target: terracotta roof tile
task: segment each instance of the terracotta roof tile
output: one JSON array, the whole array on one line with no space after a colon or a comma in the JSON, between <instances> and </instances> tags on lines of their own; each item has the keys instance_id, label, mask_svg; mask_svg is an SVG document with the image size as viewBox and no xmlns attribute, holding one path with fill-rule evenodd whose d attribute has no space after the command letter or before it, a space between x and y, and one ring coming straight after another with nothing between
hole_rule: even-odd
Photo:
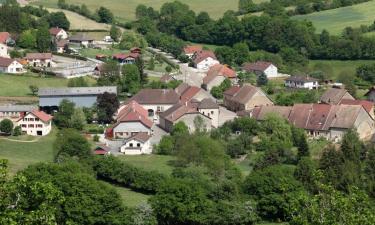
<instances>
[{"instance_id":1,"label":"terracotta roof tile","mask_svg":"<svg viewBox=\"0 0 375 225\"><path fill-rule=\"evenodd\" d=\"M10 38L10 34L7 32L0 32L0 43L6 44L6 41Z\"/></svg>"},{"instance_id":2,"label":"terracotta roof tile","mask_svg":"<svg viewBox=\"0 0 375 225\"><path fill-rule=\"evenodd\" d=\"M203 50L196 52L193 57L193 60L195 64L198 64L204 60L210 57L211 58L215 59L215 60L217 59L214 53L215 52L213 52L209 50Z\"/></svg>"},{"instance_id":3,"label":"terracotta roof tile","mask_svg":"<svg viewBox=\"0 0 375 225\"><path fill-rule=\"evenodd\" d=\"M179 95L172 89L143 89L140 91L130 99L135 101L142 105L145 104L167 104L171 105L175 104L179 102Z\"/></svg>"},{"instance_id":4,"label":"terracotta roof tile","mask_svg":"<svg viewBox=\"0 0 375 225\"><path fill-rule=\"evenodd\" d=\"M374 109L374 103L370 101L364 100L358 100L346 99L342 99L340 103L342 105L362 105L365 110L369 113L371 113Z\"/></svg>"},{"instance_id":5,"label":"terracotta roof tile","mask_svg":"<svg viewBox=\"0 0 375 225\"><path fill-rule=\"evenodd\" d=\"M227 78L231 79L236 77L236 72L227 66L225 65L219 64L215 64L217 65L212 66L207 73L207 76L203 78L203 83L206 84L210 83L216 76L223 76Z\"/></svg>"},{"instance_id":6,"label":"terracotta roof tile","mask_svg":"<svg viewBox=\"0 0 375 225\"><path fill-rule=\"evenodd\" d=\"M44 60L47 59L52 59L52 53L27 53L25 59L31 60L36 59Z\"/></svg>"},{"instance_id":7,"label":"terracotta roof tile","mask_svg":"<svg viewBox=\"0 0 375 225\"><path fill-rule=\"evenodd\" d=\"M194 54L196 52L203 50L203 47L199 45L188 45L183 48L185 49L183 49L185 54Z\"/></svg>"},{"instance_id":8,"label":"terracotta roof tile","mask_svg":"<svg viewBox=\"0 0 375 225\"><path fill-rule=\"evenodd\" d=\"M4 57L0 57L0 66L3 67L7 67L15 61L17 60L13 59L7 58Z\"/></svg>"},{"instance_id":9,"label":"terracotta roof tile","mask_svg":"<svg viewBox=\"0 0 375 225\"><path fill-rule=\"evenodd\" d=\"M254 63L245 63L242 65L242 69L249 72L257 71L261 71L264 72L269 66L274 65L270 62L260 61L258 61Z\"/></svg>"},{"instance_id":10,"label":"terracotta roof tile","mask_svg":"<svg viewBox=\"0 0 375 225\"><path fill-rule=\"evenodd\" d=\"M331 104L335 105L339 104L342 99L344 95L348 93L347 90L338 88L331 88L327 90L323 93L323 94L320 99L320 102L327 104Z\"/></svg>"},{"instance_id":11,"label":"terracotta roof tile","mask_svg":"<svg viewBox=\"0 0 375 225\"><path fill-rule=\"evenodd\" d=\"M62 28L54 27L52 28L50 28L49 31L50 34L56 36L59 32L63 30Z\"/></svg>"},{"instance_id":12,"label":"terracotta roof tile","mask_svg":"<svg viewBox=\"0 0 375 225\"><path fill-rule=\"evenodd\" d=\"M30 113L32 114L44 122L48 122L48 121L52 120L53 117L50 115L45 113L45 112L37 110L34 110Z\"/></svg>"},{"instance_id":13,"label":"terracotta roof tile","mask_svg":"<svg viewBox=\"0 0 375 225\"><path fill-rule=\"evenodd\" d=\"M139 141L143 143L147 142L150 138L151 136L146 133L142 132L140 132L136 134L127 139L126 141L135 140Z\"/></svg>"}]
</instances>

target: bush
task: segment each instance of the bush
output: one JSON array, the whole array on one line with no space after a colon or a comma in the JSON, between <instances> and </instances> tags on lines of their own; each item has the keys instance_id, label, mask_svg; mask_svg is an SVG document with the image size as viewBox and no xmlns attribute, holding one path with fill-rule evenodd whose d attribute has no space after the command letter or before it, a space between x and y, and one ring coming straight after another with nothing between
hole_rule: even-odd
<instances>
[{"instance_id":1,"label":"bush","mask_svg":"<svg viewBox=\"0 0 375 225\"><path fill-rule=\"evenodd\" d=\"M13 129L13 123L12 121L8 119L5 119L1 121L0 124L0 131L6 134L10 135Z\"/></svg>"},{"instance_id":2,"label":"bush","mask_svg":"<svg viewBox=\"0 0 375 225\"><path fill-rule=\"evenodd\" d=\"M13 131L12 135L14 136L18 136L22 135L22 131L20 126L16 126Z\"/></svg>"},{"instance_id":3,"label":"bush","mask_svg":"<svg viewBox=\"0 0 375 225\"><path fill-rule=\"evenodd\" d=\"M93 141L95 142L99 142L99 137L96 133L93 137Z\"/></svg>"}]
</instances>

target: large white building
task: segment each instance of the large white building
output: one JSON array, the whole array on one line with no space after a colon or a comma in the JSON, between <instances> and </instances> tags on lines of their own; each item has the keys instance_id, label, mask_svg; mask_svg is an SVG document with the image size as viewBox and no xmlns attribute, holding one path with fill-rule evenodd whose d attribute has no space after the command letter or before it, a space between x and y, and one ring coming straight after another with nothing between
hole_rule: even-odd
<instances>
[{"instance_id":1,"label":"large white building","mask_svg":"<svg viewBox=\"0 0 375 225\"><path fill-rule=\"evenodd\" d=\"M247 72L254 73L259 76L259 75L264 74L268 77L266 78L274 78L279 76L278 73L278 68L273 64L270 62L258 61L254 63L244 63L242 67L243 70Z\"/></svg>"},{"instance_id":2,"label":"large white building","mask_svg":"<svg viewBox=\"0 0 375 225\"><path fill-rule=\"evenodd\" d=\"M43 112L43 111L34 110L31 112L29 112L23 117L18 121L18 126L20 126L22 131L28 135L37 136L44 136L48 134L49 134L52 128L52 119L53 117Z\"/></svg>"},{"instance_id":3,"label":"large white building","mask_svg":"<svg viewBox=\"0 0 375 225\"><path fill-rule=\"evenodd\" d=\"M291 76L285 80L285 86L291 88L311 89L318 89L319 85L318 81L317 79L306 76Z\"/></svg>"},{"instance_id":4,"label":"large white building","mask_svg":"<svg viewBox=\"0 0 375 225\"><path fill-rule=\"evenodd\" d=\"M211 67L217 64L220 64L215 55L212 51L206 50L201 50L203 51L196 52L192 57L194 64L195 67L199 70L207 71Z\"/></svg>"},{"instance_id":5,"label":"large white building","mask_svg":"<svg viewBox=\"0 0 375 225\"><path fill-rule=\"evenodd\" d=\"M139 133L125 140L123 144L120 148L120 152L124 153L126 155L132 155L151 154L152 152L152 147L150 143L150 138L151 136L146 133Z\"/></svg>"},{"instance_id":6,"label":"large white building","mask_svg":"<svg viewBox=\"0 0 375 225\"><path fill-rule=\"evenodd\" d=\"M3 57L0 57L0 73L11 73L13 74L22 73L24 72L23 65L18 62L17 60Z\"/></svg>"},{"instance_id":7,"label":"large white building","mask_svg":"<svg viewBox=\"0 0 375 225\"><path fill-rule=\"evenodd\" d=\"M30 66L35 67L51 67L55 66L55 64L52 59L52 53L27 53L24 59L27 61Z\"/></svg>"}]
</instances>

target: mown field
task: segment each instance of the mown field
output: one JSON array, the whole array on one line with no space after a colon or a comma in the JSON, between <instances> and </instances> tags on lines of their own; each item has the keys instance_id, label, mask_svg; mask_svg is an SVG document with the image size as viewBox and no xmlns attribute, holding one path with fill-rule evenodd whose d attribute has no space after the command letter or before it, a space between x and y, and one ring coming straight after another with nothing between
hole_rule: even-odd
<instances>
[{"instance_id":1,"label":"mown field","mask_svg":"<svg viewBox=\"0 0 375 225\"><path fill-rule=\"evenodd\" d=\"M313 22L313 23L319 33L324 29L328 30L332 34L340 34L344 28L350 26L354 27L358 27L361 25L369 25L373 23L375 19L375 0L368 2L346 7L339 8L310 14L306 15L302 15L294 16L293 18L301 20L305 19Z\"/></svg>"},{"instance_id":2,"label":"mown field","mask_svg":"<svg viewBox=\"0 0 375 225\"><path fill-rule=\"evenodd\" d=\"M143 4L154 7L155 9L159 9L161 5L171 0L100 0L87 0L84 2L77 0L67 0L66 2L69 4L75 4L79 5L83 3L87 5L89 9L93 11L102 6L109 8L115 15L120 21L129 21L135 19L135 10L138 4ZM225 11L230 10L238 10L238 0L180 0L180 1L189 5L194 11L198 12L202 11L206 11L214 18L218 18L222 16ZM44 6L53 8L57 8L57 0L39 0L32 3L35 4L42 5ZM269 0L254 0L255 3L263 2Z\"/></svg>"}]
</instances>

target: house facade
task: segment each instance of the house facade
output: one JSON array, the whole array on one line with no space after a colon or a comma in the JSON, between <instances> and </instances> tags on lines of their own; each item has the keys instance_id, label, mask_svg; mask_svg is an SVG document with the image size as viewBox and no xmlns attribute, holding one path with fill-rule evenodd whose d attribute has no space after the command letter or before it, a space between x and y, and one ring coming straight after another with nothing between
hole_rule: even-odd
<instances>
[{"instance_id":1,"label":"house facade","mask_svg":"<svg viewBox=\"0 0 375 225\"><path fill-rule=\"evenodd\" d=\"M271 99L259 88L249 84L244 84L242 87L238 86L232 86L231 88L224 92L224 103L225 107L232 111L238 112L236 111L250 110L257 106L268 105L274 105Z\"/></svg>"},{"instance_id":2,"label":"house facade","mask_svg":"<svg viewBox=\"0 0 375 225\"><path fill-rule=\"evenodd\" d=\"M244 63L242 66L242 70L250 73L254 73L259 76L262 74L264 74L268 77L266 78L274 78L279 76L278 73L278 68L272 63L270 62L258 61L254 63Z\"/></svg>"},{"instance_id":3,"label":"house facade","mask_svg":"<svg viewBox=\"0 0 375 225\"><path fill-rule=\"evenodd\" d=\"M139 133L135 135L125 140L124 140L123 144L120 148L120 152L126 155L134 155L151 154L152 152L152 146L150 143L150 138L151 136L146 133Z\"/></svg>"},{"instance_id":4,"label":"house facade","mask_svg":"<svg viewBox=\"0 0 375 225\"><path fill-rule=\"evenodd\" d=\"M317 89L319 88L319 84L317 79L306 76L291 76L285 80L285 86L289 88L293 88L308 89Z\"/></svg>"},{"instance_id":5,"label":"house facade","mask_svg":"<svg viewBox=\"0 0 375 225\"><path fill-rule=\"evenodd\" d=\"M80 45L87 48L87 47L91 47L93 44L93 38L91 38L84 34L80 33L72 36L68 38L69 42L75 44Z\"/></svg>"},{"instance_id":6,"label":"house facade","mask_svg":"<svg viewBox=\"0 0 375 225\"><path fill-rule=\"evenodd\" d=\"M189 57L191 59L195 53L203 50L203 47L199 45L189 45L185 46L183 50L185 55Z\"/></svg>"},{"instance_id":7,"label":"house facade","mask_svg":"<svg viewBox=\"0 0 375 225\"><path fill-rule=\"evenodd\" d=\"M21 127L22 132L26 133L27 135L36 136L44 136L50 133L50 132L52 128L52 119L53 117L47 114L42 111L36 110L31 111L33 112L28 112L25 116L20 119L17 124Z\"/></svg>"},{"instance_id":8,"label":"house facade","mask_svg":"<svg viewBox=\"0 0 375 225\"><path fill-rule=\"evenodd\" d=\"M67 39L68 38L68 34L67 33L64 29L56 27L54 27L49 29L49 32L52 37L57 40Z\"/></svg>"},{"instance_id":9,"label":"house facade","mask_svg":"<svg viewBox=\"0 0 375 225\"><path fill-rule=\"evenodd\" d=\"M8 48L6 44L4 44L0 43L0 57L9 58L10 58L8 52Z\"/></svg>"},{"instance_id":10,"label":"house facade","mask_svg":"<svg viewBox=\"0 0 375 225\"><path fill-rule=\"evenodd\" d=\"M198 69L198 70L202 70L204 71L209 70L209 68L217 64L220 64L215 55L212 51L206 50L200 50L202 51L195 52L192 58L194 65L194 67Z\"/></svg>"},{"instance_id":11,"label":"house facade","mask_svg":"<svg viewBox=\"0 0 375 225\"><path fill-rule=\"evenodd\" d=\"M206 98L199 102L197 108L200 113L205 116L206 116L211 119L211 126L215 128L219 128L220 110L219 106L213 99L209 98Z\"/></svg>"},{"instance_id":12,"label":"house facade","mask_svg":"<svg viewBox=\"0 0 375 225\"><path fill-rule=\"evenodd\" d=\"M238 81L237 80L236 72L232 69L225 65L219 64L217 64L213 66L208 70L206 77L203 78L203 83L202 87L206 90L210 92L213 87L218 86L226 79L232 80L231 81L231 83L234 84Z\"/></svg>"},{"instance_id":13,"label":"house facade","mask_svg":"<svg viewBox=\"0 0 375 225\"><path fill-rule=\"evenodd\" d=\"M201 88L194 86L192 86L186 83L182 83L177 87L176 86L175 91L179 96L181 102L185 102L190 101L193 99L200 101L201 101L206 98L212 98L210 94L211 93L209 93Z\"/></svg>"},{"instance_id":14,"label":"house facade","mask_svg":"<svg viewBox=\"0 0 375 225\"><path fill-rule=\"evenodd\" d=\"M22 64L17 61L18 60L2 57L0 57L0 73L6 73L17 74L25 72Z\"/></svg>"},{"instance_id":15,"label":"house facade","mask_svg":"<svg viewBox=\"0 0 375 225\"><path fill-rule=\"evenodd\" d=\"M34 105L0 105L0 121L4 119L9 119L15 122L17 121L26 115L27 113L37 109L38 107Z\"/></svg>"},{"instance_id":16,"label":"house facade","mask_svg":"<svg viewBox=\"0 0 375 225\"><path fill-rule=\"evenodd\" d=\"M55 64L52 60L52 53L27 53L24 59L26 60L29 66L36 67L51 67L55 66Z\"/></svg>"},{"instance_id":17,"label":"house facade","mask_svg":"<svg viewBox=\"0 0 375 225\"><path fill-rule=\"evenodd\" d=\"M355 99L346 89L338 88L329 88L323 93L319 101L321 103L333 105L338 105L342 101L345 99L350 100L355 100Z\"/></svg>"}]
</instances>

